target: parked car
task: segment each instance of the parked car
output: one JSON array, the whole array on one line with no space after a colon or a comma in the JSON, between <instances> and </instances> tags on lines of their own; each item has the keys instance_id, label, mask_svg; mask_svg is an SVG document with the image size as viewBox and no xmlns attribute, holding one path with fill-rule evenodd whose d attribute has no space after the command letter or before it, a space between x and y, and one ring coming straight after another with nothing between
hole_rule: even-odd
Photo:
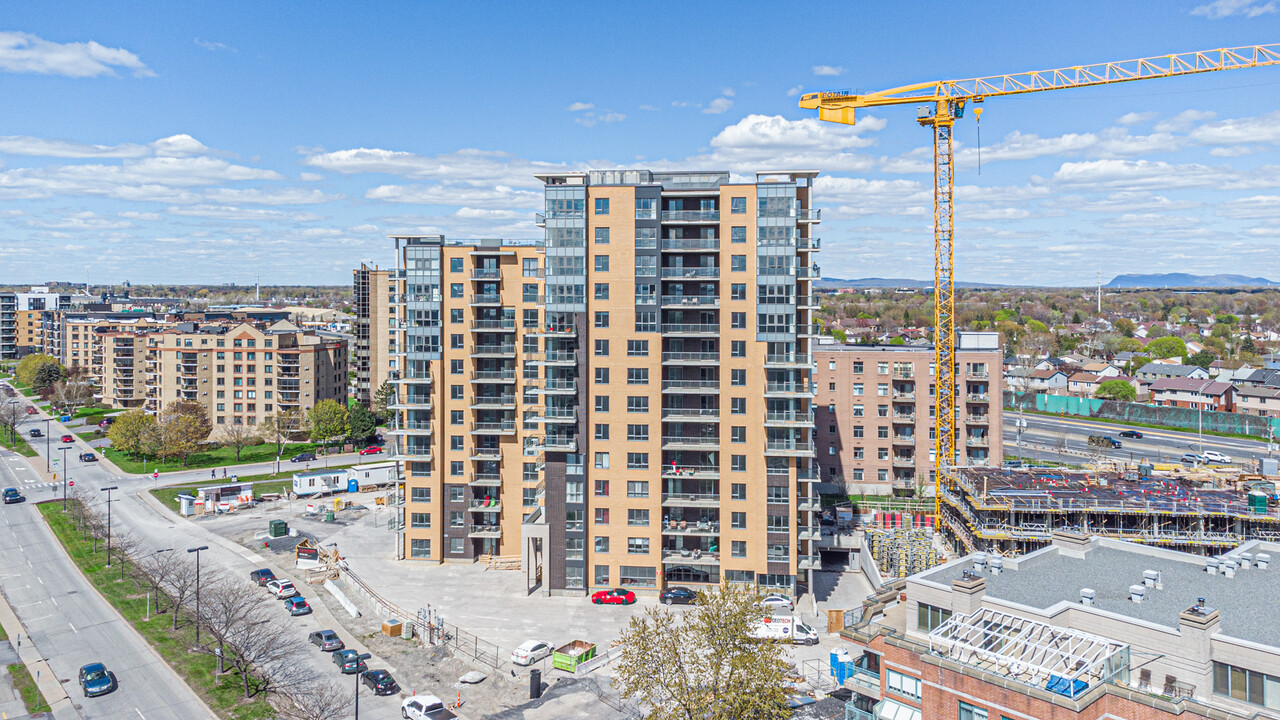
<instances>
[{"instance_id":1,"label":"parked car","mask_svg":"<svg viewBox=\"0 0 1280 720\"><path fill-rule=\"evenodd\" d=\"M390 673L386 670L378 669L380 670L372 670L362 673L361 682L375 693L375 695L390 695L399 692L400 688Z\"/></svg>"},{"instance_id":2,"label":"parked car","mask_svg":"<svg viewBox=\"0 0 1280 720\"><path fill-rule=\"evenodd\" d=\"M1196 464L1204 462L1203 458L1199 455L1192 453L1186 453L1181 456L1180 462L1184 464Z\"/></svg>"},{"instance_id":3,"label":"parked car","mask_svg":"<svg viewBox=\"0 0 1280 720\"><path fill-rule=\"evenodd\" d=\"M1206 463L1220 463L1227 464L1232 462L1232 458L1229 456L1219 452L1210 450L1211 451L1203 451L1201 455Z\"/></svg>"},{"instance_id":4,"label":"parked car","mask_svg":"<svg viewBox=\"0 0 1280 720\"><path fill-rule=\"evenodd\" d=\"M1125 430L1118 433L1121 438L1134 439L1140 439L1143 437L1143 433L1139 431L1135 430Z\"/></svg>"},{"instance_id":5,"label":"parked car","mask_svg":"<svg viewBox=\"0 0 1280 720\"><path fill-rule=\"evenodd\" d=\"M85 697L94 697L112 692L116 687L116 681L114 675L101 663L91 663L81 667L79 671L79 683Z\"/></svg>"},{"instance_id":6,"label":"parked car","mask_svg":"<svg viewBox=\"0 0 1280 720\"><path fill-rule=\"evenodd\" d=\"M678 604L696 604L697 600L697 593L689 588L678 586L668 587L659 597L660 601L667 605Z\"/></svg>"},{"instance_id":7,"label":"parked car","mask_svg":"<svg viewBox=\"0 0 1280 720\"><path fill-rule=\"evenodd\" d=\"M304 452L291 457L290 462L294 463L315 461L316 457L314 453Z\"/></svg>"},{"instance_id":8,"label":"parked car","mask_svg":"<svg viewBox=\"0 0 1280 720\"><path fill-rule=\"evenodd\" d=\"M98 460L97 456L92 452L86 452L79 455L79 459L83 462L97 462Z\"/></svg>"},{"instance_id":9,"label":"parked car","mask_svg":"<svg viewBox=\"0 0 1280 720\"><path fill-rule=\"evenodd\" d=\"M633 592L619 588L606 591L599 591L593 594L591 598L594 604L622 604L628 605L636 603L636 598Z\"/></svg>"},{"instance_id":10,"label":"parked car","mask_svg":"<svg viewBox=\"0 0 1280 720\"><path fill-rule=\"evenodd\" d=\"M26 409L26 414L30 415L34 415L38 413L38 410L33 406L28 406Z\"/></svg>"},{"instance_id":11,"label":"parked car","mask_svg":"<svg viewBox=\"0 0 1280 720\"><path fill-rule=\"evenodd\" d=\"M271 581L275 579L273 571L269 569L263 568L255 570L250 573L250 580L260 586L265 586Z\"/></svg>"},{"instance_id":12,"label":"parked car","mask_svg":"<svg viewBox=\"0 0 1280 720\"><path fill-rule=\"evenodd\" d=\"M322 651L336 651L344 649L344 643L333 630L320 630L311 632L308 639L309 642L315 645Z\"/></svg>"},{"instance_id":13,"label":"parked car","mask_svg":"<svg viewBox=\"0 0 1280 720\"><path fill-rule=\"evenodd\" d=\"M455 717L444 705L439 697L429 694L407 697L402 703L402 717L408 720L446 720Z\"/></svg>"},{"instance_id":14,"label":"parked car","mask_svg":"<svg viewBox=\"0 0 1280 720\"><path fill-rule=\"evenodd\" d=\"M368 446L360 450L358 454L361 456L377 454L383 453L383 448L379 446Z\"/></svg>"},{"instance_id":15,"label":"parked car","mask_svg":"<svg viewBox=\"0 0 1280 720\"><path fill-rule=\"evenodd\" d=\"M311 614L312 610L306 600L300 596L295 596L286 599L284 602L286 608L292 616L297 616Z\"/></svg>"},{"instance_id":16,"label":"parked car","mask_svg":"<svg viewBox=\"0 0 1280 720\"><path fill-rule=\"evenodd\" d=\"M767 595L761 600L761 604L773 611L782 610L790 611L793 610L793 602L791 598L783 595L774 593Z\"/></svg>"},{"instance_id":17,"label":"parked car","mask_svg":"<svg viewBox=\"0 0 1280 720\"><path fill-rule=\"evenodd\" d=\"M61 443L74 443L74 437L69 434L64 434L61 438Z\"/></svg>"},{"instance_id":18,"label":"parked car","mask_svg":"<svg viewBox=\"0 0 1280 720\"><path fill-rule=\"evenodd\" d=\"M38 437L42 437L43 435L42 431L38 428L32 428L29 432L29 436L34 438Z\"/></svg>"},{"instance_id":19,"label":"parked car","mask_svg":"<svg viewBox=\"0 0 1280 720\"><path fill-rule=\"evenodd\" d=\"M539 641L528 640L523 643L512 652L511 658L511 662L516 665L527 666L539 661L549 656L552 651L552 647L547 643Z\"/></svg>"},{"instance_id":20,"label":"parked car","mask_svg":"<svg viewBox=\"0 0 1280 720\"><path fill-rule=\"evenodd\" d=\"M1092 435L1088 437L1088 445L1115 449L1122 447L1122 442L1109 436L1101 435Z\"/></svg>"},{"instance_id":21,"label":"parked car","mask_svg":"<svg viewBox=\"0 0 1280 720\"><path fill-rule=\"evenodd\" d=\"M1003 462L1003 469L1021 469L1025 467L1023 462L1019 460L1012 460Z\"/></svg>"},{"instance_id":22,"label":"parked car","mask_svg":"<svg viewBox=\"0 0 1280 720\"><path fill-rule=\"evenodd\" d=\"M362 673L368 669L365 661L358 659L360 653L351 649L343 649L332 653L333 662L337 665L343 674L349 674Z\"/></svg>"},{"instance_id":23,"label":"parked car","mask_svg":"<svg viewBox=\"0 0 1280 720\"><path fill-rule=\"evenodd\" d=\"M25 497L15 488L5 488L3 492L3 504L13 504L25 502Z\"/></svg>"},{"instance_id":24,"label":"parked car","mask_svg":"<svg viewBox=\"0 0 1280 720\"><path fill-rule=\"evenodd\" d=\"M266 583L267 589L280 599L290 598L298 594L297 590L291 581L280 579L273 579Z\"/></svg>"},{"instance_id":25,"label":"parked car","mask_svg":"<svg viewBox=\"0 0 1280 720\"><path fill-rule=\"evenodd\" d=\"M114 422L115 418L114 416L104 417L98 424L98 427L103 428L107 428Z\"/></svg>"}]
</instances>

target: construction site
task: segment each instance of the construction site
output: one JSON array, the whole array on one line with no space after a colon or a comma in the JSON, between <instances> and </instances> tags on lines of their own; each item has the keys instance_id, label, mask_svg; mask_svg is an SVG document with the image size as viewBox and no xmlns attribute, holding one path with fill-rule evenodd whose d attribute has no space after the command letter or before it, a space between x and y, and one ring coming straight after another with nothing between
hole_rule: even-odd
<instances>
[{"instance_id":1,"label":"construction site","mask_svg":"<svg viewBox=\"0 0 1280 720\"><path fill-rule=\"evenodd\" d=\"M1018 555L1047 545L1054 530L1102 536L1206 555L1222 553L1250 539L1280 540L1280 514L1276 508L1275 482L1259 476L1209 473L1158 473L1149 464L1135 469L1120 468L1100 471L1070 471L1053 468L1003 469L969 467L953 469L951 481L940 487L941 531L955 552L993 551L1006 555Z\"/></svg>"}]
</instances>

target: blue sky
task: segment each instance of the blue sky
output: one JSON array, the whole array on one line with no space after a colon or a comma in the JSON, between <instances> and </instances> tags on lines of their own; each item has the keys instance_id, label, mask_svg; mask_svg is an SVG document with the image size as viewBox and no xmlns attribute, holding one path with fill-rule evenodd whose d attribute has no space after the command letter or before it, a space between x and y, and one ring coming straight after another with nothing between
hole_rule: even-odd
<instances>
[{"instance_id":1,"label":"blue sky","mask_svg":"<svg viewBox=\"0 0 1280 720\"><path fill-rule=\"evenodd\" d=\"M909 83L1280 41L1280 0L1194 0L1157 3L533 3L26 3L6 5L0 39L0 282L90 281L101 282L251 283L259 270L265 282L346 284L359 261L392 262L389 232L442 232L451 237L535 238L541 187L531 174L549 168L727 169L744 177L753 170L803 167L822 170L815 203L824 209L822 266L825 277L929 277L933 266L928 138L908 105L865 113L854 128L819 123L796 105L798 92L838 88L883 89ZM958 126L957 276L963 280L1071 285L1122 272L1232 272L1280 279L1280 67L990 100L981 123L982 173L973 161L979 133L971 118Z\"/></svg>"}]
</instances>

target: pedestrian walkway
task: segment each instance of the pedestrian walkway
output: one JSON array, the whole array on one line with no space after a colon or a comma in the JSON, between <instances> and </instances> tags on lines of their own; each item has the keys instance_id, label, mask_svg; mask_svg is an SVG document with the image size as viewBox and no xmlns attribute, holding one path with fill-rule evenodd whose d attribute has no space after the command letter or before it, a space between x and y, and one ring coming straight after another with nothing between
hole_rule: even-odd
<instances>
[{"instance_id":1,"label":"pedestrian walkway","mask_svg":"<svg viewBox=\"0 0 1280 720\"><path fill-rule=\"evenodd\" d=\"M34 679L40 692L51 707L54 717L58 720L68 720L82 717L67 694L62 684L48 664L43 655L29 640L23 642L19 639L27 636L26 629L0 592L0 625L11 639L7 644L11 647L16 644L16 655ZM18 717L26 711L19 702L20 711ZM0 701L0 711L3 711L4 703ZM6 679L11 681L6 672Z\"/></svg>"}]
</instances>

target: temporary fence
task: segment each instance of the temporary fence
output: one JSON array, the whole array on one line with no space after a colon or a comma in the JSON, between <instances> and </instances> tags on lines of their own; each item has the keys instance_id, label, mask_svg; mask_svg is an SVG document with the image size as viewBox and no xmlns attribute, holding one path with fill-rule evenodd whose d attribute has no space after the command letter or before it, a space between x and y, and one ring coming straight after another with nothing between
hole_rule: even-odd
<instances>
[{"instance_id":1,"label":"temporary fence","mask_svg":"<svg viewBox=\"0 0 1280 720\"><path fill-rule=\"evenodd\" d=\"M1013 410L1022 409L1081 417L1121 421L1196 431L1202 429L1206 431L1247 435L1266 440L1280 435L1280 418L1267 418L1246 414L1152 405L1142 403L1023 392L1005 390L1004 395L1004 408Z\"/></svg>"}]
</instances>

